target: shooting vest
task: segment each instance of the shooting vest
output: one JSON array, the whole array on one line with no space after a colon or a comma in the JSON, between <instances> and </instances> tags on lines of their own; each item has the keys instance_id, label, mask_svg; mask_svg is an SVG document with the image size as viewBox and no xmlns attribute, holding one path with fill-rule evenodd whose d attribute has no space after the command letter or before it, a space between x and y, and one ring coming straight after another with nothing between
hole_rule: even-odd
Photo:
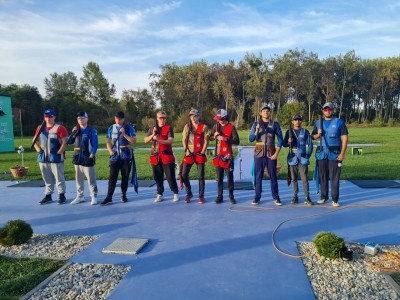
<instances>
[{"instance_id":1,"label":"shooting vest","mask_svg":"<svg viewBox=\"0 0 400 300\"><path fill-rule=\"evenodd\" d=\"M113 156L109 159L114 161L119 159L124 160L131 160L132 158L132 148L128 140L126 139L121 135L120 134L118 138L119 129L122 127L114 123L114 125L112 125L111 134L111 142L112 146L115 143L113 150L116 151L116 155ZM130 129L128 123L125 127L126 132L129 136Z\"/></svg>"},{"instance_id":2,"label":"shooting vest","mask_svg":"<svg viewBox=\"0 0 400 300\"><path fill-rule=\"evenodd\" d=\"M193 147L193 153L196 153L201 152L202 149L204 145L204 135L203 128L204 130L204 125L203 123L199 123L196 130L193 135L193 144L191 144L189 143L188 147ZM190 142L190 139L189 140Z\"/></svg>"},{"instance_id":3,"label":"shooting vest","mask_svg":"<svg viewBox=\"0 0 400 300\"><path fill-rule=\"evenodd\" d=\"M342 144L340 135L339 128L343 122L340 118L334 118L331 120L323 120L323 126L322 147L322 151L318 150L316 152L316 156L317 160L327 159L330 160L336 160L338 155L340 154ZM317 130L320 129L320 122L317 120L316 125Z\"/></svg>"},{"instance_id":4,"label":"shooting vest","mask_svg":"<svg viewBox=\"0 0 400 300\"><path fill-rule=\"evenodd\" d=\"M256 140L256 146L254 152L254 157L258 158L267 157L271 157L275 152L275 135L276 135L274 127L274 121L269 121L266 127L265 123L261 121L261 125L257 136L259 137ZM257 126L255 122L253 126Z\"/></svg>"},{"instance_id":5,"label":"shooting vest","mask_svg":"<svg viewBox=\"0 0 400 300\"><path fill-rule=\"evenodd\" d=\"M158 146L158 153L161 160L163 164L168 164L173 163L175 162L175 158L172 151L172 145L170 144L168 145L159 143ZM168 140L168 136L170 129L170 125L164 125L161 129L159 135L159 140Z\"/></svg>"},{"instance_id":6,"label":"shooting vest","mask_svg":"<svg viewBox=\"0 0 400 300\"><path fill-rule=\"evenodd\" d=\"M74 155L73 160L73 164L85 166L93 166L95 162L94 163L94 159L90 160L89 157L91 153L92 147L91 141L93 136L97 134L96 130L93 128L88 126L84 129L79 129L80 131L76 137L75 140Z\"/></svg>"},{"instance_id":7,"label":"shooting vest","mask_svg":"<svg viewBox=\"0 0 400 300\"><path fill-rule=\"evenodd\" d=\"M299 163L303 165L308 165L309 161L307 157L307 147L306 130L303 128L301 128L298 135L296 134L295 130L290 129L295 136L297 141L296 148L292 148L292 155L288 154L288 156L287 161L289 165L296 165Z\"/></svg>"},{"instance_id":8,"label":"shooting vest","mask_svg":"<svg viewBox=\"0 0 400 300\"><path fill-rule=\"evenodd\" d=\"M229 154L232 159L233 159L233 154L232 147L231 143L230 143L226 141L220 141L220 143L216 146L219 148L217 152L219 155L224 157L225 156ZM229 140L231 137L233 126L231 123L228 123L225 127L221 135Z\"/></svg>"},{"instance_id":9,"label":"shooting vest","mask_svg":"<svg viewBox=\"0 0 400 300\"><path fill-rule=\"evenodd\" d=\"M57 153L61 146L62 142L60 138L58 137L57 132L60 125L56 124L48 130L45 128L40 135L40 145L44 152L39 153L38 158L38 162L45 163L59 163L64 161L64 157L63 154L57 154Z\"/></svg>"}]
</instances>

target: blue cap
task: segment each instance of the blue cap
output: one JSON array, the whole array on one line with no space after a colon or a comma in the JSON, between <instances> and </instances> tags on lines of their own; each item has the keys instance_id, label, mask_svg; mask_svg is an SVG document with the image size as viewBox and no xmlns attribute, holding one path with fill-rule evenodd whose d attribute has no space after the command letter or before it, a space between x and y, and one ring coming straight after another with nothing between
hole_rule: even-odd
<instances>
[{"instance_id":1,"label":"blue cap","mask_svg":"<svg viewBox=\"0 0 400 300\"><path fill-rule=\"evenodd\" d=\"M56 116L56 114L54 110L52 109L46 109L44 112L45 115Z\"/></svg>"}]
</instances>

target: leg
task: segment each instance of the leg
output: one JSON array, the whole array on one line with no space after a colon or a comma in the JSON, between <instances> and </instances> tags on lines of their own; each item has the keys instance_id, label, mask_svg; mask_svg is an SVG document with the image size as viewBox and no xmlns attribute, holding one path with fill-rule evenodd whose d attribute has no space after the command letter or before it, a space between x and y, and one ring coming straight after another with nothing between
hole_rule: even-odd
<instances>
[{"instance_id":1,"label":"leg","mask_svg":"<svg viewBox=\"0 0 400 300\"><path fill-rule=\"evenodd\" d=\"M233 202L232 199L234 199L234 177L233 173L234 169L233 161L232 159L231 166L231 167L227 169L225 169L225 172L227 176L228 188L229 193L229 197L231 201L232 202Z\"/></svg>"},{"instance_id":2,"label":"leg","mask_svg":"<svg viewBox=\"0 0 400 300\"><path fill-rule=\"evenodd\" d=\"M131 169L131 165L132 167L131 161L126 160L122 160L121 163L121 191L122 195L126 195L126 193L128 188L129 180L129 176Z\"/></svg>"},{"instance_id":3,"label":"leg","mask_svg":"<svg viewBox=\"0 0 400 300\"><path fill-rule=\"evenodd\" d=\"M197 167L198 173L199 191L199 197L204 197L205 185L205 164L198 164Z\"/></svg>"},{"instance_id":4,"label":"leg","mask_svg":"<svg viewBox=\"0 0 400 300\"><path fill-rule=\"evenodd\" d=\"M109 177L108 184L107 198L112 198L116 185L117 180L120 167L120 162L119 160L117 161L110 161Z\"/></svg>"},{"instance_id":5,"label":"leg","mask_svg":"<svg viewBox=\"0 0 400 300\"><path fill-rule=\"evenodd\" d=\"M166 178L168 183L171 190L174 194L178 194L179 192L175 175L175 163L171 163L169 164L164 164L162 165L165 175L166 173Z\"/></svg>"},{"instance_id":6,"label":"leg","mask_svg":"<svg viewBox=\"0 0 400 300\"><path fill-rule=\"evenodd\" d=\"M261 198L262 188L262 182L264 174L265 164L265 159L263 158L254 158L255 178L255 199L258 200Z\"/></svg>"},{"instance_id":7,"label":"leg","mask_svg":"<svg viewBox=\"0 0 400 300\"><path fill-rule=\"evenodd\" d=\"M329 162L329 170L331 187L331 191L332 201L334 202L338 202L339 200L339 187L340 179L341 167L338 167L338 162L333 160Z\"/></svg>"},{"instance_id":8,"label":"leg","mask_svg":"<svg viewBox=\"0 0 400 300\"><path fill-rule=\"evenodd\" d=\"M280 199L279 197L279 193L277 177L277 160L272 160L268 158L266 158L267 160L267 164L266 162L268 172L269 174L271 185L271 192L274 200L275 199Z\"/></svg>"},{"instance_id":9,"label":"leg","mask_svg":"<svg viewBox=\"0 0 400 300\"><path fill-rule=\"evenodd\" d=\"M163 184L164 177L164 173L161 161L158 165L152 165L153 171L153 176L157 186L157 194L159 195L163 195L164 189L164 182Z\"/></svg>"},{"instance_id":10,"label":"leg","mask_svg":"<svg viewBox=\"0 0 400 300\"><path fill-rule=\"evenodd\" d=\"M85 173L84 167L79 165L75 165L75 173L76 183L77 197L81 197L80 198L84 196L84 171Z\"/></svg>"},{"instance_id":11,"label":"leg","mask_svg":"<svg viewBox=\"0 0 400 300\"><path fill-rule=\"evenodd\" d=\"M56 182L57 190L59 194L65 194L66 188L64 174L64 162L60 162L62 163L57 163L51 164L51 166Z\"/></svg>"},{"instance_id":12,"label":"leg","mask_svg":"<svg viewBox=\"0 0 400 300\"><path fill-rule=\"evenodd\" d=\"M223 200L223 183L224 173L224 169L220 168L221 167L216 167L217 182L218 186L217 197L218 199Z\"/></svg>"},{"instance_id":13,"label":"leg","mask_svg":"<svg viewBox=\"0 0 400 300\"><path fill-rule=\"evenodd\" d=\"M191 186L189 178L189 175L192 165L191 165L184 163L183 162L182 169L182 177L184 185L186 190L186 194L187 196L191 196L192 195Z\"/></svg>"},{"instance_id":14,"label":"leg","mask_svg":"<svg viewBox=\"0 0 400 300\"><path fill-rule=\"evenodd\" d=\"M93 166L91 167L84 167L84 171L86 178L87 178L91 197L97 197L98 188L97 187L95 167Z\"/></svg>"},{"instance_id":15,"label":"leg","mask_svg":"<svg viewBox=\"0 0 400 300\"><path fill-rule=\"evenodd\" d=\"M54 176L51 170L50 165L49 163L39 163L39 167L41 171L43 180L44 180L45 186L45 195L50 195L54 192L54 188L55 182Z\"/></svg>"},{"instance_id":16,"label":"leg","mask_svg":"<svg viewBox=\"0 0 400 300\"><path fill-rule=\"evenodd\" d=\"M293 189L294 197L297 198L298 198L298 179L299 167L299 163L298 165L290 166L290 171L292 179Z\"/></svg>"},{"instance_id":17,"label":"leg","mask_svg":"<svg viewBox=\"0 0 400 300\"><path fill-rule=\"evenodd\" d=\"M329 161L327 160L319 160L318 163L318 168L320 184L320 199L328 200L329 199L328 190L329 167Z\"/></svg>"},{"instance_id":18,"label":"leg","mask_svg":"<svg viewBox=\"0 0 400 300\"><path fill-rule=\"evenodd\" d=\"M303 191L305 198L309 198L309 184L307 176L308 172L308 166L303 165L299 164L298 167L300 176L302 181Z\"/></svg>"}]
</instances>

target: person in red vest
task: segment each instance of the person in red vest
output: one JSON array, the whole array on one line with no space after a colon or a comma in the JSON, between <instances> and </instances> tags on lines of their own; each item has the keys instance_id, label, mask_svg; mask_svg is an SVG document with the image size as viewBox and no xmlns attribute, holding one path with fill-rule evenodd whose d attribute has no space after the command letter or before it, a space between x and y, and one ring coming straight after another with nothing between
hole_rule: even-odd
<instances>
[{"instance_id":1,"label":"person in red vest","mask_svg":"<svg viewBox=\"0 0 400 300\"><path fill-rule=\"evenodd\" d=\"M236 204L236 202L233 194L234 186L233 176L234 164L234 159L232 145L238 145L240 141L237 131L234 125L229 122L227 111L223 109L219 109L216 116L213 119L217 122L212 129L210 137L210 141L216 141L216 147L215 156L213 160L213 164L216 168L218 187L218 195L214 202L218 204L223 202L223 183L224 173L226 173L228 181L229 198L231 204Z\"/></svg>"},{"instance_id":2,"label":"person in red vest","mask_svg":"<svg viewBox=\"0 0 400 300\"><path fill-rule=\"evenodd\" d=\"M209 141L209 131L207 125L199 122L199 113L197 109L192 109L189 113L190 118L189 123L184 126L182 137L182 144L185 151L185 156L181 165L182 169L182 181L186 189L186 194L185 203L190 203L192 196L193 198L189 176L191 168L194 163L197 165L199 188L199 196L198 203L202 205L205 201L204 197L205 183L205 163L207 162L207 158L205 154Z\"/></svg>"},{"instance_id":3,"label":"person in red vest","mask_svg":"<svg viewBox=\"0 0 400 300\"><path fill-rule=\"evenodd\" d=\"M173 202L178 202L179 198L178 187L175 175L175 157L172 150L172 146L174 139L174 134L173 127L166 124L166 113L160 110L157 115L156 125L149 129L144 140L147 143L152 142L152 146L150 158L150 163L152 166L153 172L153 176L157 186L157 194L155 202L159 202L163 201L164 185L164 173L165 175L171 190L174 194L173 198Z\"/></svg>"}]
</instances>

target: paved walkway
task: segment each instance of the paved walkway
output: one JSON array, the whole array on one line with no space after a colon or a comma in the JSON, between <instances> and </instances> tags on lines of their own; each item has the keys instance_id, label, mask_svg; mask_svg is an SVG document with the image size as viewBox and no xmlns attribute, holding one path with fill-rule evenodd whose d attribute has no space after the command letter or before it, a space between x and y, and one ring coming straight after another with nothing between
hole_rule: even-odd
<instances>
[{"instance_id":1,"label":"paved walkway","mask_svg":"<svg viewBox=\"0 0 400 300\"><path fill-rule=\"evenodd\" d=\"M113 205L104 207L92 206L88 202L76 205L38 204L43 195L43 187L8 187L16 182L0 181L0 226L11 219L22 219L31 224L37 234L99 235L99 239L69 260L75 262L88 263L133 265L132 269L112 293L108 299L314 299L313 293L301 260L282 255L275 251L272 242L272 233L279 224L285 222L276 233L276 243L281 250L291 254L298 254L296 241L311 241L319 231L333 231L347 241L364 243L371 241L381 244L394 244L399 242L400 222L399 201L399 188L376 189L362 188L347 181L341 181L341 205L348 208L336 210L328 204L312 207L289 205L292 191L283 180L279 182L281 198L285 206L275 207L270 196L269 182L264 180L262 201L259 207L251 207L254 190L235 190L236 205L232 208L227 200L219 206L212 203L216 193L216 181L208 180L206 186L206 204L200 205L195 202L188 204L183 203L183 192L179 203L172 203L172 194L166 187L165 202L154 203L155 187L141 187L137 196L131 187L128 193L129 203L119 202L120 192L117 187ZM103 254L101 250L119 237L126 238L148 238L151 242L136 256L112 254ZM75 182L67 181L67 198L70 202L75 196ZM107 181L99 181L99 196L103 198L107 185ZM313 183L311 186L312 199L317 199ZM383 206L373 208L368 204L380 202ZM197 182L193 181L193 192L197 191ZM307 219L300 219L306 216L312 217Z\"/></svg>"}]
</instances>

